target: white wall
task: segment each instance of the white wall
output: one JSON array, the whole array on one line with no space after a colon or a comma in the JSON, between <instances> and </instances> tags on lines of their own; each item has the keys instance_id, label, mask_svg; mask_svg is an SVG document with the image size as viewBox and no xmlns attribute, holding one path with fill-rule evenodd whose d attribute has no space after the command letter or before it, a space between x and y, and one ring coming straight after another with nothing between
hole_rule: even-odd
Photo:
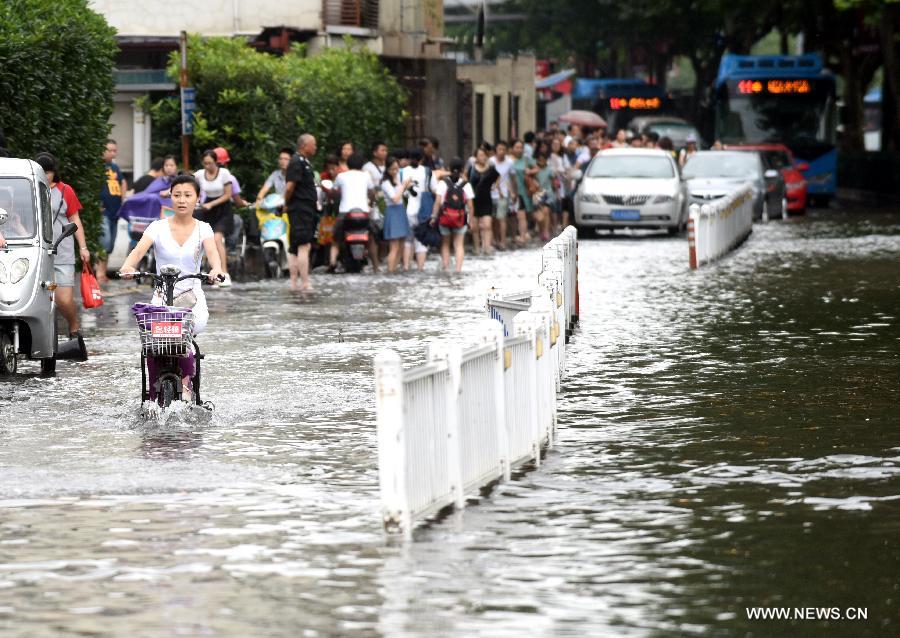
<instances>
[{"instance_id":1,"label":"white wall","mask_svg":"<svg viewBox=\"0 0 900 638\"><path fill-rule=\"evenodd\" d=\"M321 30L321 0L152 0L90 0L91 7L104 16L120 35L177 36L181 30L206 35L229 35L239 33L258 33L265 27L286 26L297 29Z\"/></svg>"}]
</instances>

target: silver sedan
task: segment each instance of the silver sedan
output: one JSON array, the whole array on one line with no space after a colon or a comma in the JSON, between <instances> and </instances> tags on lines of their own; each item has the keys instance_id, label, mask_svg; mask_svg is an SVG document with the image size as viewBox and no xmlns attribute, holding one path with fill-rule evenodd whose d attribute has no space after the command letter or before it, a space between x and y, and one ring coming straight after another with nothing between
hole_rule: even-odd
<instances>
[{"instance_id":1,"label":"silver sedan","mask_svg":"<svg viewBox=\"0 0 900 638\"><path fill-rule=\"evenodd\" d=\"M655 149L622 148L602 151L591 161L575 194L575 223L579 229L590 233L595 229L637 228L650 229L665 229L671 234L678 233L687 223L687 193L674 159L668 152Z\"/></svg>"}]
</instances>

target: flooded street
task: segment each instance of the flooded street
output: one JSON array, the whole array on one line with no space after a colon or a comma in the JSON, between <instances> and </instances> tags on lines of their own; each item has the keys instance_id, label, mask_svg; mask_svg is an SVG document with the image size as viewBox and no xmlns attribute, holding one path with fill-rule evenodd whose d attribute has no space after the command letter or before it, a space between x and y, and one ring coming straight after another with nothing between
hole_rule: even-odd
<instances>
[{"instance_id":1,"label":"flooded street","mask_svg":"<svg viewBox=\"0 0 900 638\"><path fill-rule=\"evenodd\" d=\"M140 417L139 343L129 305L149 296L120 281L112 285L118 294L84 320L91 360L85 364L60 363L56 378L40 378L36 363L19 364L25 375L0 383L0 636L652 636L899 635L900 623L900 214L820 211L801 219L757 225L745 246L715 265L690 272L685 237L607 235L580 244L581 324L570 345L559 413L560 442L540 468L499 486L477 505L417 532L414 544L385 543L379 520L372 358L381 347L395 348L411 363L422 360L427 337L463 337L483 316L485 292L493 285L521 288L540 266L537 249L466 261L464 276L314 276L317 293L306 298L288 293L285 282L246 283L208 293L211 319L204 335L203 395L217 407L211 420L188 412L149 422ZM868 621L823 622L748 621L749 606L868 608Z\"/></svg>"}]
</instances>

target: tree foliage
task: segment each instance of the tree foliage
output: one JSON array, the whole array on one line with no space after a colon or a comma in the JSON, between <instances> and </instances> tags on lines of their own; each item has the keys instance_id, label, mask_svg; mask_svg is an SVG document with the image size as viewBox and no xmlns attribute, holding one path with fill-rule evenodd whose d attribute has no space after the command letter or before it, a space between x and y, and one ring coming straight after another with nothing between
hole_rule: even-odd
<instances>
[{"instance_id":1,"label":"tree foliage","mask_svg":"<svg viewBox=\"0 0 900 638\"><path fill-rule=\"evenodd\" d=\"M104 177L101 153L110 130L109 119L113 105L114 83L112 75L117 48L113 30L100 15L90 10L86 0L4 0L0 5L0 122L6 137L8 150L13 157L33 158L41 151L49 151L59 158L62 178L74 187L84 207L82 216L92 252L97 251L100 219L99 195Z\"/></svg>"},{"instance_id":2,"label":"tree foliage","mask_svg":"<svg viewBox=\"0 0 900 638\"><path fill-rule=\"evenodd\" d=\"M188 71L190 82L197 90L197 110L192 146L192 161L197 162L204 149L219 146L227 148L232 158L231 167L240 178L243 186L253 193L272 169L278 148L286 146L293 148L300 133L309 132L317 137L320 159L344 140L351 140L364 147L380 139L390 144L401 138L406 97L402 89L373 53L349 46L329 49L317 56L306 57L303 47L297 47L283 57L258 52L242 41L224 38L203 39L193 35L189 40ZM178 98L170 96L155 101L151 107L154 124L153 154L180 154L180 108ZM169 70L172 78L178 78L178 58L173 54Z\"/></svg>"}]
</instances>

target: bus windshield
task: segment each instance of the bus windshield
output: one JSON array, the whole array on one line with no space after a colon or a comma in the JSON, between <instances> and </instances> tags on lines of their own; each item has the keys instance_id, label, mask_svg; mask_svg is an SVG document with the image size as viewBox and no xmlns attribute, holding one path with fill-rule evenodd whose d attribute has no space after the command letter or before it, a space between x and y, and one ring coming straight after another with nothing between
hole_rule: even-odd
<instances>
[{"instance_id":1,"label":"bus windshield","mask_svg":"<svg viewBox=\"0 0 900 638\"><path fill-rule=\"evenodd\" d=\"M35 234L36 222L36 215L32 192L32 185L30 181L24 178L5 178L0 178L0 209L5 212L0 214L0 218L6 221L0 224L0 232L7 241L33 238Z\"/></svg>"},{"instance_id":2,"label":"bus windshield","mask_svg":"<svg viewBox=\"0 0 900 638\"><path fill-rule=\"evenodd\" d=\"M747 86L765 86L765 82L727 81L719 90L716 118L717 137L725 143L755 143L778 142L790 145L833 144L835 139L835 108L833 96L833 85L830 80L808 80L808 92L800 93L781 94L765 91L746 94Z\"/></svg>"}]
</instances>

